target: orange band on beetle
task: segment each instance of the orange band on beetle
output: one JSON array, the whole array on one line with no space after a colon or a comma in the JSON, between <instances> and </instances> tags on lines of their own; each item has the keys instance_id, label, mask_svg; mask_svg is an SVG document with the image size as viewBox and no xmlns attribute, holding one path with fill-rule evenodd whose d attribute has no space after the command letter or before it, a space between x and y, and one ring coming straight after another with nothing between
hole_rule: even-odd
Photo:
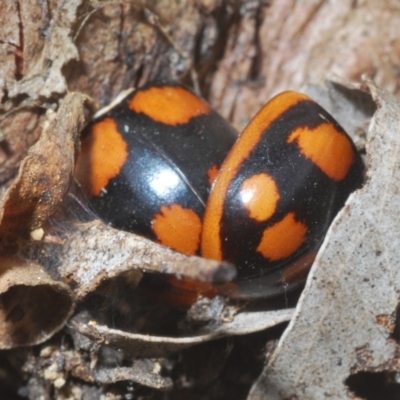
<instances>
[{"instance_id":1,"label":"orange band on beetle","mask_svg":"<svg viewBox=\"0 0 400 400\"><path fill-rule=\"evenodd\" d=\"M202 247L202 253L204 257L218 260L222 260L222 248L220 236L220 224L223 214L224 202L230 183L237 173L240 166L247 157L259 141L265 130L287 110L303 101L311 101L309 97L303 94L287 91L276 96L267 103L250 122L240 136L240 146L234 145L223 164L208 201L203 224Z\"/></svg>"},{"instance_id":2,"label":"orange band on beetle","mask_svg":"<svg viewBox=\"0 0 400 400\"><path fill-rule=\"evenodd\" d=\"M142 113L155 121L174 126L187 123L193 118L211 112L207 103L193 94L189 91L181 87L169 86L163 86L161 87L152 87L146 90L139 91L129 102L129 108L136 113Z\"/></svg>"}]
</instances>

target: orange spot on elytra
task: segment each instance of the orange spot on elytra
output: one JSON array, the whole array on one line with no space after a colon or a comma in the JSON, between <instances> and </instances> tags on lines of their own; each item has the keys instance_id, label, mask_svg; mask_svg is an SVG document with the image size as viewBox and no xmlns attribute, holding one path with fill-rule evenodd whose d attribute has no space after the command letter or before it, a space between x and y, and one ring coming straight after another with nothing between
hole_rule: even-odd
<instances>
[{"instance_id":1,"label":"orange spot on elytra","mask_svg":"<svg viewBox=\"0 0 400 400\"><path fill-rule=\"evenodd\" d=\"M161 213L156 214L152 222L152 228L160 243L186 255L195 255L199 246L202 223L198 215L193 210L184 208L177 204L173 204L170 206L161 206Z\"/></svg>"},{"instance_id":2,"label":"orange spot on elytra","mask_svg":"<svg viewBox=\"0 0 400 400\"><path fill-rule=\"evenodd\" d=\"M282 272L281 279L282 284L288 284L300 282L305 279L314 261L317 254L315 251L310 253L306 254L299 259L294 262Z\"/></svg>"},{"instance_id":3,"label":"orange spot on elytra","mask_svg":"<svg viewBox=\"0 0 400 400\"><path fill-rule=\"evenodd\" d=\"M265 173L259 173L261 174L254 175L244 181L241 186L239 195L243 204L248 211L251 218L260 222L265 221L273 215L276 209L278 201L280 197L276 183L270 176Z\"/></svg>"},{"instance_id":4,"label":"orange spot on elytra","mask_svg":"<svg viewBox=\"0 0 400 400\"><path fill-rule=\"evenodd\" d=\"M215 165L211 166L207 172L208 177L208 181L210 185L210 187L213 183L215 179L219 172L219 168Z\"/></svg>"},{"instance_id":5,"label":"orange spot on elytra","mask_svg":"<svg viewBox=\"0 0 400 400\"><path fill-rule=\"evenodd\" d=\"M77 163L75 169L75 177L89 195L94 196L98 196L103 188L107 186L110 180L118 175L128 156L127 145L123 137L118 131L117 125L113 119L109 118L105 119L93 125L88 135L81 141L81 150L78 156Z\"/></svg>"},{"instance_id":6,"label":"orange spot on elytra","mask_svg":"<svg viewBox=\"0 0 400 400\"><path fill-rule=\"evenodd\" d=\"M287 140L288 144L296 141L301 153L315 164L330 178L335 181L340 181L345 178L355 158L355 154L350 141L344 134L337 130L332 123L323 123L313 129L306 127L300 127L290 134Z\"/></svg>"},{"instance_id":7,"label":"orange spot on elytra","mask_svg":"<svg viewBox=\"0 0 400 400\"><path fill-rule=\"evenodd\" d=\"M294 212L289 212L283 219L272 226L264 230L261 240L256 250L263 255L263 257L271 261L276 261L287 258L300 248L306 239L306 234L308 229L306 225L295 220L295 216Z\"/></svg>"},{"instance_id":8,"label":"orange spot on elytra","mask_svg":"<svg viewBox=\"0 0 400 400\"><path fill-rule=\"evenodd\" d=\"M230 184L232 180L235 176L240 166L257 144L266 129L285 112L303 101L310 101L309 97L303 94L292 92L283 92L272 99L261 109L244 130L224 161L214 187L210 194L207 205L203 222L202 247L202 255L207 258L222 260L222 247L220 235L220 229L224 206L224 200Z\"/></svg>"},{"instance_id":9,"label":"orange spot on elytra","mask_svg":"<svg viewBox=\"0 0 400 400\"><path fill-rule=\"evenodd\" d=\"M193 118L211 112L207 103L193 94L189 91L181 87L167 86L161 87L152 87L148 89L137 92L129 102L129 108L136 113L143 113L153 120L169 125L185 124Z\"/></svg>"}]
</instances>

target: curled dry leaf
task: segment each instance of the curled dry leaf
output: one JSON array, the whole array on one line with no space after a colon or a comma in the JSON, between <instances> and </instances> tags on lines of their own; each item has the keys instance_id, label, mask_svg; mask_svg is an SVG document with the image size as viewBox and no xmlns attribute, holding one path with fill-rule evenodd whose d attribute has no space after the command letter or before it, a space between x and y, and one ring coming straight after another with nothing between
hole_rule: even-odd
<instances>
[{"instance_id":1,"label":"curled dry leaf","mask_svg":"<svg viewBox=\"0 0 400 400\"><path fill-rule=\"evenodd\" d=\"M8 349L23 346L35 345L44 341L50 337L62 327L70 316L74 307L73 295L69 288L66 284L52 280L44 271L41 266L31 262L26 262L16 257L5 258L1 257L0 262L1 273L0 278L0 349Z\"/></svg>"},{"instance_id":2,"label":"curled dry leaf","mask_svg":"<svg viewBox=\"0 0 400 400\"><path fill-rule=\"evenodd\" d=\"M16 236L30 231L39 227L54 213L59 203L68 191L74 165L74 159L76 147L76 142L84 121L83 114L83 104L85 97L79 94L73 93L67 95L63 100L57 113L48 123L44 129L38 142L30 148L27 156L21 164L19 174L2 199L0 207L0 236Z\"/></svg>"},{"instance_id":3,"label":"curled dry leaf","mask_svg":"<svg viewBox=\"0 0 400 400\"><path fill-rule=\"evenodd\" d=\"M160 357L212 340L228 336L243 335L260 331L290 320L293 313L293 308L284 310L261 312L245 312L236 314L231 322L222 323L211 328L207 334L177 338L146 335L130 333L91 323L81 323L75 328L81 333L87 336L100 344L110 346L114 348L119 349L135 357Z\"/></svg>"},{"instance_id":4,"label":"curled dry leaf","mask_svg":"<svg viewBox=\"0 0 400 400\"><path fill-rule=\"evenodd\" d=\"M400 278L398 265L400 258L400 221L398 209L400 202L400 140L399 129L400 103L394 96L378 88L370 81L366 79L366 86L377 106L377 110L371 121L367 137L367 153L369 164L366 183L362 189L353 194L332 225L314 265L294 317L261 377L251 391L249 399L266 399L270 400L287 398L314 399L319 398L344 399L352 397L344 382L350 375L362 371L376 372L380 371L399 372L398 359L399 347L394 333L400 288Z\"/></svg>"},{"instance_id":5,"label":"curled dry leaf","mask_svg":"<svg viewBox=\"0 0 400 400\"><path fill-rule=\"evenodd\" d=\"M196 257L188 257L139 236L126 232L114 229L98 221L77 225L69 234L69 238L65 241L60 259L61 263L59 271L62 277L74 284L77 297L81 299L94 290L106 279L112 279L120 275L129 273L129 279L133 286L139 282L143 271L175 274L204 282L221 283L230 281L235 275L235 268L228 264Z\"/></svg>"}]
</instances>

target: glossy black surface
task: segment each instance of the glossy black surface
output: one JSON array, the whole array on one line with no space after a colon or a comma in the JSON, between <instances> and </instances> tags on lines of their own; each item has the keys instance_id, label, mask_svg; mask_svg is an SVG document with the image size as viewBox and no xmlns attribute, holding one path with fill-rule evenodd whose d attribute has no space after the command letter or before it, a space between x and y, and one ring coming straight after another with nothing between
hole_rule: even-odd
<instances>
[{"instance_id":1,"label":"glossy black surface","mask_svg":"<svg viewBox=\"0 0 400 400\"><path fill-rule=\"evenodd\" d=\"M314 102L304 101L288 110L278 119L265 129L261 139L254 147L250 155L241 165L237 173L231 182L225 199L220 234L224 259L233 263L238 267L238 281L244 281L242 287L244 291L255 296L263 292L270 294L279 291L281 273L302 256L317 250L323 241L325 234L337 212L342 208L349 194L361 185L363 177L363 163L354 146L353 148L356 158L344 180L335 183L312 162L301 154L296 143L287 143L287 137L298 127L314 128L328 121L334 123L338 131L348 136L345 132L327 112ZM262 237L263 231L279 221L290 212L295 212L297 222L302 222L308 227L307 240L289 258L273 262L265 259L256 249ZM240 187L245 179L263 172L267 173L277 184L280 196L276 211L271 218L264 222L258 222L250 218L240 198Z\"/></svg>"},{"instance_id":2,"label":"glossy black surface","mask_svg":"<svg viewBox=\"0 0 400 400\"><path fill-rule=\"evenodd\" d=\"M128 144L129 156L118 176L111 180L99 196L90 198L91 206L101 219L117 228L141 234L153 239L155 238L151 225L152 220L161 207L176 204L193 210L202 218L210 187L207 171L214 165L220 166L225 157L237 138L237 131L215 111L192 118L188 123L174 126L156 122L142 113L136 113L128 108L128 102L138 92L135 92L94 124L106 118L112 118L117 124L118 130ZM85 134L90 134L90 126ZM148 89L149 85L142 89Z\"/></svg>"}]
</instances>

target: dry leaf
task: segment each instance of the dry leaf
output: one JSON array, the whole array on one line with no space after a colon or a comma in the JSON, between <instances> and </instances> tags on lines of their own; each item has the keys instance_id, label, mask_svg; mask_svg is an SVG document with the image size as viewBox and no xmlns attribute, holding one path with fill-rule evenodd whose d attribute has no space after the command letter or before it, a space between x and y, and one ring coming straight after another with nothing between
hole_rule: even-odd
<instances>
[{"instance_id":1,"label":"dry leaf","mask_svg":"<svg viewBox=\"0 0 400 400\"><path fill-rule=\"evenodd\" d=\"M42 128L42 123L44 119L44 113L35 107L31 110L25 109L16 110L0 117L0 182L7 182L17 174L21 161L26 155L28 150L39 138Z\"/></svg>"},{"instance_id":2,"label":"dry leaf","mask_svg":"<svg viewBox=\"0 0 400 400\"><path fill-rule=\"evenodd\" d=\"M114 348L119 349L135 357L149 357L151 358L164 356L211 340L215 340L223 337L248 334L264 330L290 320L293 313L293 309L287 309L283 310L262 312L245 312L236 314L232 321L217 325L211 329L207 334L177 338L146 335L129 333L93 323L84 324L82 323L77 326L78 331L100 344L110 346Z\"/></svg>"},{"instance_id":3,"label":"dry leaf","mask_svg":"<svg viewBox=\"0 0 400 400\"><path fill-rule=\"evenodd\" d=\"M42 97L48 98L57 93L62 94L67 91L67 84L62 69L69 61L78 58L78 53L71 37L71 30L76 19L76 11L82 0L73 0L66 3L54 3L55 7L51 7L51 13L47 8L52 5L43 3L38 0L30 2L21 2L17 13L19 21L14 29L18 30L23 37L23 42L19 46L22 67L18 70L19 79L7 81L8 97L13 98L23 94L27 95L32 101ZM48 18L51 14L52 19Z\"/></svg>"},{"instance_id":4,"label":"dry leaf","mask_svg":"<svg viewBox=\"0 0 400 400\"><path fill-rule=\"evenodd\" d=\"M13 178L18 171L19 164L26 155L28 150L38 139L44 117L44 110L56 107L58 96L67 92L67 84L62 70L69 61L78 58L78 53L70 35L76 19L75 13L82 0L44 3L38 0L31 1L6 1L0 3L0 24L1 28L0 47L1 62L0 67L0 130L0 182L3 183Z\"/></svg>"},{"instance_id":5,"label":"dry leaf","mask_svg":"<svg viewBox=\"0 0 400 400\"><path fill-rule=\"evenodd\" d=\"M111 369L101 369L95 373L95 381L101 384L111 384L120 381L132 381L148 387L160 390L169 390L172 388L173 384L171 379L160 376L157 372L157 368L154 361L148 360L135 360L133 367L122 367Z\"/></svg>"},{"instance_id":6,"label":"dry leaf","mask_svg":"<svg viewBox=\"0 0 400 400\"><path fill-rule=\"evenodd\" d=\"M5 194L0 205L0 236L15 236L26 233L41 226L54 212L68 191L73 169L78 136L83 124L83 104L85 96L71 93L64 98L56 115L49 121L38 142L30 148L27 156L23 161L20 167L19 175Z\"/></svg>"},{"instance_id":7,"label":"dry leaf","mask_svg":"<svg viewBox=\"0 0 400 400\"><path fill-rule=\"evenodd\" d=\"M8 349L23 346L35 345L44 341L62 328L74 309L74 302L72 293L66 284L52 280L45 272L42 267L34 263L24 261L16 257L5 258L1 257L0 262L1 273L0 278L0 349Z\"/></svg>"},{"instance_id":8,"label":"dry leaf","mask_svg":"<svg viewBox=\"0 0 400 400\"><path fill-rule=\"evenodd\" d=\"M120 275L129 273L129 279L133 286L139 282L143 271L173 274L190 278L204 282L219 283L229 282L234 277L236 272L233 266L226 263L209 260L198 257L188 257L139 236L112 228L98 221L79 225L70 232L64 244L60 258L59 274L65 279L72 283L75 288L77 297L81 299L95 290L105 280L115 278Z\"/></svg>"}]
</instances>

